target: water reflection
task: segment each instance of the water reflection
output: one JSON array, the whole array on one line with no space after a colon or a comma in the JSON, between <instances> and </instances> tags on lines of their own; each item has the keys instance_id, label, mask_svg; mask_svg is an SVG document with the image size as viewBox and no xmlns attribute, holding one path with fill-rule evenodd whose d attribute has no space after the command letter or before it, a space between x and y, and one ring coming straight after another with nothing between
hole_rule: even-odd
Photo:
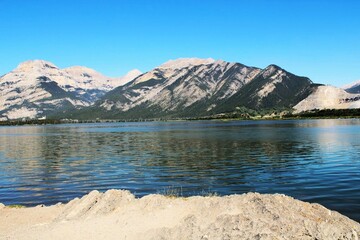
<instances>
[{"instance_id":1,"label":"water reflection","mask_svg":"<svg viewBox=\"0 0 360 240\"><path fill-rule=\"evenodd\" d=\"M32 205L40 203L50 204L71 199L82 195L93 189L104 190L111 188L127 188L139 196L155 192L167 186L182 187L184 195L197 194L203 190L210 189L220 194L242 193L249 191L284 193L307 201L316 201L359 220L360 205L356 205L360 200L360 163L358 157L360 150L360 142L357 134L360 128L360 120L307 120L309 121L205 122L131 123L10 127L0 128L0 201L7 204L18 203Z\"/></svg>"}]
</instances>

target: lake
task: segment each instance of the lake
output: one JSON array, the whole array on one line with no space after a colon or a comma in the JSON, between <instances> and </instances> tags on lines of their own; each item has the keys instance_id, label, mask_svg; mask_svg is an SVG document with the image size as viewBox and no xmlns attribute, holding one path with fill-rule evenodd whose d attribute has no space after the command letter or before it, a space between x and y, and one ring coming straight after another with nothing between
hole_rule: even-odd
<instances>
[{"instance_id":1,"label":"lake","mask_svg":"<svg viewBox=\"0 0 360 240\"><path fill-rule=\"evenodd\" d=\"M66 202L96 189L102 191L113 188L129 190L138 197L152 193L164 193L175 190L181 196L216 194L220 195L239 194L249 192L272 193L282 193L304 201L316 202L360 222L360 119L337 119L335 120L291 120L269 121L201 121L71 124L32 126L0 127L0 202L7 204L20 204L28 206Z\"/></svg>"}]
</instances>

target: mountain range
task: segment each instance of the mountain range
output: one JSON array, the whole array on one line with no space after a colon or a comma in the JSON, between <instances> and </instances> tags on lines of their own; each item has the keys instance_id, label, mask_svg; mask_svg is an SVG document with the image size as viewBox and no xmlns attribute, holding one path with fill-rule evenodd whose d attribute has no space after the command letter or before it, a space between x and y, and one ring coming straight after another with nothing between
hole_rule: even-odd
<instances>
[{"instance_id":1,"label":"mountain range","mask_svg":"<svg viewBox=\"0 0 360 240\"><path fill-rule=\"evenodd\" d=\"M54 118L99 119L177 118L199 117L239 111L246 109L260 111L291 110L295 112L307 111L313 109L337 109L360 108L360 82L347 86L343 89L314 83L308 78L295 75L274 64L262 69L241 64L212 59L184 58L169 61L143 74L138 70L133 70L124 76L117 78L107 77L91 69L79 66L61 69L49 62L41 60L28 61L21 64L15 69L0 78L0 120L6 120L24 118L40 118L49 117Z\"/></svg>"},{"instance_id":2,"label":"mountain range","mask_svg":"<svg viewBox=\"0 0 360 240\"><path fill-rule=\"evenodd\" d=\"M17 68L1 77L0 78L0 120L24 118L39 118L56 113L59 114L64 111L74 110L86 107L91 105L102 96L109 91L133 79L141 73L139 70L132 70L123 77L115 78L107 77L89 68L78 66L62 69L49 62L40 60L22 62Z\"/></svg>"}]
</instances>

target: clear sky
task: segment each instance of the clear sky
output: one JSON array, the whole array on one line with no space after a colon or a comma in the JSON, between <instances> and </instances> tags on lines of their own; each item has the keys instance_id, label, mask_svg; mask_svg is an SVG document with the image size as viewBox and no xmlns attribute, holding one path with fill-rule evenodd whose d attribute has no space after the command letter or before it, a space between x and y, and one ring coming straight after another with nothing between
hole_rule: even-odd
<instances>
[{"instance_id":1,"label":"clear sky","mask_svg":"<svg viewBox=\"0 0 360 240\"><path fill-rule=\"evenodd\" d=\"M316 82L340 86L360 79L360 0L228 0L165 0L0 0L0 75L12 70L21 62L32 59L42 59L50 61L61 68L76 65L87 66L109 76L120 76L134 68L147 71L170 59L184 57L215 58L263 68L273 63L297 75L307 76Z\"/></svg>"}]
</instances>

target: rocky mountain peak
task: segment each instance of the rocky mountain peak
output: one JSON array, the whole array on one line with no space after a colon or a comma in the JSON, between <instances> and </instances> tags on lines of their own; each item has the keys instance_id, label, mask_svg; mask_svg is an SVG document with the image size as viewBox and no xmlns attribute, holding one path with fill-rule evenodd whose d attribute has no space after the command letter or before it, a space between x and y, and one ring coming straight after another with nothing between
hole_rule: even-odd
<instances>
[{"instance_id":1,"label":"rocky mountain peak","mask_svg":"<svg viewBox=\"0 0 360 240\"><path fill-rule=\"evenodd\" d=\"M83 66L73 66L69 67L62 70L65 70L69 72L71 71L72 72L96 72L96 71L90 68Z\"/></svg>"},{"instance_id":2,"label":"rocky mountain peak","mask_svg":"<svg viewBox=\"0 0 360 240\"><path fill-rule=\"evenodd\" d=\"M88 106L92 104L107 92L121 85L126 83L139 75L141 71L137 70L130 71L125 77L111 78L103 75L95 70L81 66L75 66L63 69L59 69L57 66L50 62L42 60L31 60L19 64L17 68L10 72L4 75L0 79L0 120L13 119L26 117L33 118L45 116L61 111L80 108Z\"/></svg>"},{"instance_id":3,"label":"rocky mountain peak","mask_svg":"<svg viewBox=\"0 0 360 240\"><path fill-rule=\"evenodd\" d=\"M351 93L360 93L360 80L356 81L350 84L344 86L341 88L348 92Z\"/></svg>"},{"instance_id":4,"label":"rocky mountain peak","mask_svg":"<svg viewBox=\"0 0 360 240\"><path fill-rule=\"evenodd\" d=\"M19 71L28 72L35 70L48 69L58 69L58 67L52 63L44 60L28 60L30 61L21 62L15 70Z\"/></svg>"},{"instance_id":5,"label":"rocky mountain peak","mask_svg":"<svg viewBox=\"0 0 360 240\"><path fill-rule=\"evenodd\" d=\"M157 68L162 69L177 69L184 68L192 66L204 65L211 64L215 62L215 60L211 58L204 59L198 58L178 58L180 59L170 60L164 63Z\"/></svg>"},{"instance_id":6,"label":"rocky mountain peak","mask_svg":"<svg viewBox=\"0 0 360 240\"><path fill-rule=\"evenodd\" d=\"M39 117L47 115L69 112L76 115L79 108L83 108L80 114L84 118L124 118L183 117L206 116L234 111L239 107L259 110L279 108L290 108L307 98L311 102L323 99L324 95L332 97L337 94L336 102L341 102L341 107L348 108L358 107L359 95L347 95L344 90L341 94L328 88L319 88L319 91L313 92L317 89L308 78L295 75L273 64L263 69L221 60L194 58L179 58L165 63L143 74L137 69L129 71L125 76L115 78L107 77L92 69L81 66L76 66L63 69L59 69L52 63L42 60L34 60L21 63L17 68L0 78L0 119L8 119L24 117ZM358 93L358 88L351 88L351 92ZM316 105L306 103L305 105L311 107Z\"/></svg>"},{"instance_id":7,"label":"rocky mountain peak","mask_svg":"<svg viewBox=\"0 0 360 240\"><path fill-rule=\"evenodd\" d=\"M123 77L129 79L133 79L138 76L142 74L142 73L141 71L137 69L132 69L134 70L129 70L131 71L127 72L127 74Z\"/></svg>"},{"instance_id":8,"label":"rocky mountain peak","mask_svg":"<svg viewBox=\"0 0 360 240\"><path fill-rule=\"evenodd\" d=\"M278 73L282 73L284 70L278 66L274 64L270 64L272 65L267 66L262 72L263 77L266 78L270 76Z\"/></svg>"}]
</instances>

